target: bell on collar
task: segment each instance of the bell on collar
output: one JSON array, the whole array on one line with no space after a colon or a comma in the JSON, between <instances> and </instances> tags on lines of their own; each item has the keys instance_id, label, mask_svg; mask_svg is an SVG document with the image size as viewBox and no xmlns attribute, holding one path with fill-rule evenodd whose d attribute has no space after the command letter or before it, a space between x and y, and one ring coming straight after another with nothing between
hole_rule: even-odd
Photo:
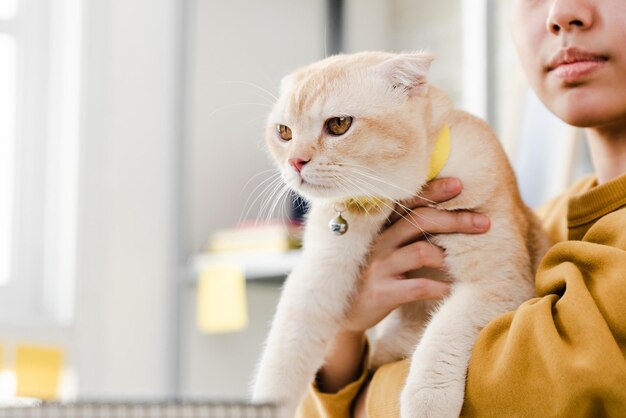
<instances>
[{"instance_id":1,"label":"bell on collar","mask_svg":"<svg viewBox=\"0 0 626 418\"><path fill-rule=\"evenodd\" d=\"M328 225L333 234L338 236L343 235L347 232L348 228L348 224L346 220L342 216L341 212L338 212L336 217L331 220Z\"/></svg>"}]
</instances>

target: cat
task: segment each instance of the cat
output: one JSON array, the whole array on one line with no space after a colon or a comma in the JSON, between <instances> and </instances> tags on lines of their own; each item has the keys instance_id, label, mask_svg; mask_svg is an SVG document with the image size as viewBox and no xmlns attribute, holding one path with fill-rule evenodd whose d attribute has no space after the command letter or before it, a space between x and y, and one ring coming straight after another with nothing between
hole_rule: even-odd
<instances>
[{"instance_id":1,"label":"cat","mask_svg":"<svg viewBox=\"0 0 626 418\"><path fill-rule=\"evenodd\" d=\"M431 177L456 177L462 180L463 192L451 200L431 205L442 211L470 210L490 216L491 229L483 235L441 234L428 239L445 250L445 263L453 284L451 293L440 303L417 302L401 306L378 325L380 331L372 347L371 367L404 358L411 358L410 370L399 401L402 417L458 417L462 407L466 375L471 349L480 330L493 318L516 307L534 295L534 272L549 244L534 214L521 200L513 172L498 139L485 122L453 107L445 92L429 83L427 74L434 56L423 52L397 54L382 52L366 52L332 56L298 70L281 80L280 95L268 119L265 142L287 185L310 201L311 208L306 221L301 259L287 278L257 372L253 390L253 401L281 403L287 416L291 417L317 372L349 306L357 281L373 243L397 205L417 196ZM433 158L438 166L433 174Z\"/></svg>"}]
</instances>

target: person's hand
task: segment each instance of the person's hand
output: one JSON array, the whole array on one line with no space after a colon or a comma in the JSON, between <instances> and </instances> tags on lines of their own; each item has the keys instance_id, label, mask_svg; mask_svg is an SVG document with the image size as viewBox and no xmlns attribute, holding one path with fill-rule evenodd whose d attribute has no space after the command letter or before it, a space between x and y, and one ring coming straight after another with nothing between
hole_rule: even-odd
<instances>
[{"instance_id":1,"label":"person's hand","mask_svg":"<svg viewBox=\"0 0 626 418\"><path fill-rule=\"evenodd\" d=\"M336 338L352 341L353 346L358 341L364 341L364 332L378 323L392 311L403 304L413 301L442 298L449 293L449 283L423 278L408 279L404 275L410 271L425 267L445 270L443 250L424 239L426 234L457 233L477 234L486 232L490 226L489 218L483 215L465 211L453 212L441 211L428 207L429 203L446 201L459 194L462 188L459 179L450 178L437 180L429 183L422 195L423 199L417 199L407 205L412 209L405 218L395 217L395 222L380 235L374 244L368 263L361 276L359 290L354 298L343 329ZM365 384L354 403L353 412L354 418L367 418L365 403L369 387ZM328 378L336 377L344 379L351 374L337 366L335 370L328 370L328 358L324 376ZM352 353L359 353L358 348L353 348Z\"/></svg>"},{"instance_id":2,"label":"person's hand","mask_svg":"<svg viewBox=\"0 0 626 418\"><path fill-rule=\"evenodd\" d=\"M460 193L462 188L460 181L454 178L436 180L428 184L421 196L406 204L411 210L404 217L394 216L393 223L381 233L374 243L368 262L361 275L357 293L353 299L343 330L354 333L364 332L378 323L392 311L405 303L421 300L439 299L448 294L450 284L444 282L423 278L405 278L408 272L422 268L445 270L443 250L425 239L426 235L452 233L461 233L474 234L486 232L491 224L486 216L466 211L450 212L428 207L430 203L449 200Z\"/></svg>"},{"instance_id":3,"label":"person's hand","mask_svg":"<svg viewBox=\"0 0 626 418\"><path fill-rule=\"evenodd\" d=\"M393 216L388 226L374 242L371 253L359 279L359 285L341 330L336 337L332 348L327 355L325 364L318 374L317 383L321 391L336 392L359 376L363 352L365 331L377 324L391 312L403 304L414 301L443 298L449 291L449 284L425 278L406 278L407 273L424 267L445 270L443 250L427 241L426 235L449 233L467 233L472 234L485 233L491 224L486 216L466 211L451 212L430 208L429 204L447 201L460 193L463 187L458 179L451 178L434 180L426 186L420 197L408 203L403 217ZM364 390L356 404L355 414L363 405Z\"/></svg>"}]
</instances>

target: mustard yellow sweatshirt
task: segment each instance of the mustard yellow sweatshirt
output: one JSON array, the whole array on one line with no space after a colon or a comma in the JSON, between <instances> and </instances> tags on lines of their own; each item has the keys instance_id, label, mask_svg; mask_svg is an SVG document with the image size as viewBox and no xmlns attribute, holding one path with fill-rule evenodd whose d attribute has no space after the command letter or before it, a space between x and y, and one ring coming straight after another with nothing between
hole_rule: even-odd
<instances>
[{"instance_id":1,"label":"mustard yellow sweatshirt","mask_svg":"<svg viewBox=\"0 0 626 418\"><path fill-rule=\"evenodd\" d=\"M626 417L626 174L599 187L592 176L579 181L567 192L538 211L546 229L556 243L544 257L536 276L536 297L522 304L517 310L498 317L482 330L473 349L468 371L463 417ZM369 418L399 418L399 398L409 367L408 359L383 366L373 374L366 403ZM333 395L322 393L313 385L301 404L297 418L350 418L352 404L368 375L365 370L360 378Z\"/></svg>"}]
</instances>

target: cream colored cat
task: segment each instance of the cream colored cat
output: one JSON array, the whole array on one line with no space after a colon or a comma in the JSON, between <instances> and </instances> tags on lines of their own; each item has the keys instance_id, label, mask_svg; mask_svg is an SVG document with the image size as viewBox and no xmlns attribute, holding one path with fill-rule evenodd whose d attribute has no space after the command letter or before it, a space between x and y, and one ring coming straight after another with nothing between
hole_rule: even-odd
<instances>
[{"instance_id":1,"label":"cream colored cat","mask_svg":"<svg viewBox=\"0 0 626 418\"><path fill-rule=\"evenodd\" d=\"M302 257L286 281L259 368L252 397L256 401L278 402L285 406L286 416L291 416L322 363L326 352L343 319L372 242L391 213L394 204L416 196L431 176L459 177L464 185L462 194L435 207L441 210L469 209L490 216L492 228L484 235L447 234L433 237L429 240L445 249L447 269L454 283L452 293L435 309L425 302L402 306L378 326L382 329L373 347L372 366L410 356L412 365L400 400L402 417L458 417L462 406L468 360L477 335L489 321L533 296L535 269L548 244L536 219L520 198L512 170L495 135L483 121L453 108L445 93L427 83L427 73L433 57L424 53L402 54L371 52L331 57L294 72L283 80L279 99L271 113L266 134L267 144L288 185L312 202L307 220ZM344 235L334 235L329 229L329 222L341 209L349 227Z\"/></svg>"}]
</instances>

